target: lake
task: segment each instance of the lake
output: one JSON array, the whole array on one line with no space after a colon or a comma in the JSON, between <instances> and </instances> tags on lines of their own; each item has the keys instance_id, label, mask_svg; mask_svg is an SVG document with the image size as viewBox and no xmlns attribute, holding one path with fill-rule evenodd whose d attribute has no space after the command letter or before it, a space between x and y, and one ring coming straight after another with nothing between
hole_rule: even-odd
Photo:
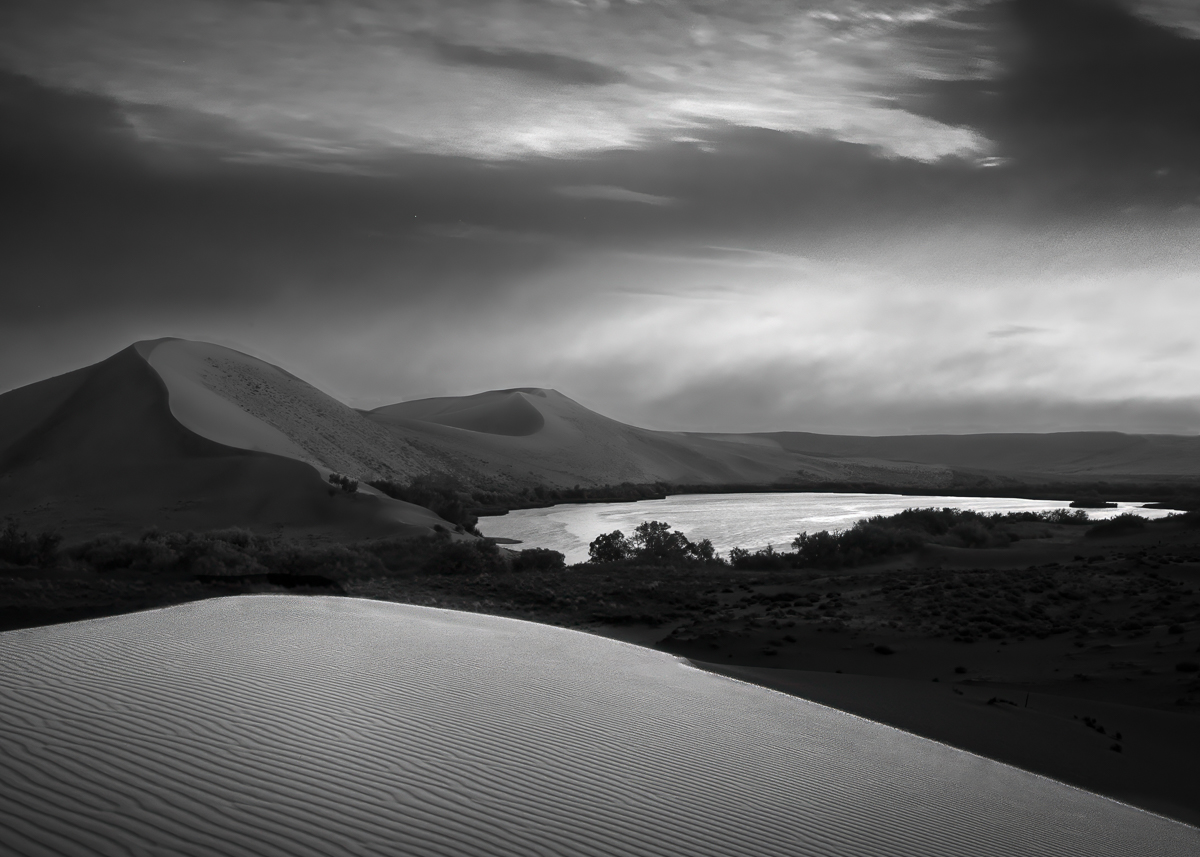
<instances>
[{"instance_id":1,"label":"lake","mask_svg":"<svg viewBox=\"0 0 1200 857\"><path fill-rule=\"evenodd\" d=\"M630 536L638 524L648 520L665 521L695 542L708 537L720 553L736 546L753 550L770 545L787 551L798 532L841 531L864 517L894 514L908 508L950 507L987 513L1048 510L1069 508L1070 501L1003 498L845 493L742 493L738 494L681 494L662 499L619 503L563 504L545 508L516 510L502 516L480 518L479 527L485 536L519 540L519 547L543 547L562 552L569 564L588 560L588 545L598 534L619 530ZM1171 514L1171 510L1145 509L1135 502L1119 502L1116 508L1086 510L1090 517L1103 520L1128 511L1154 519Z\"/></svg>"}]
</instances>

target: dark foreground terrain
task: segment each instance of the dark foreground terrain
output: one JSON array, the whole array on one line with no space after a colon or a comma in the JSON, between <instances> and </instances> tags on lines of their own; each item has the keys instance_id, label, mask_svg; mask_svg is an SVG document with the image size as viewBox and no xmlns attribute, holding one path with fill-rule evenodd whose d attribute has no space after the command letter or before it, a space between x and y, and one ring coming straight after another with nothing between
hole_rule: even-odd
<instances>
[{"instance_id":1,"label":"dark foreground terrain","mask_svg":"<svg viewBox=\"0 0 1200 857\"><path fill-rule=\"evenodd\" d=\"M0 563L0 628L9 629L108 615L235 593L274 592L337 594L502 615L564 626L651 646L686 657L701 667L796 694L1200 825L1200 791L1194 787L1200 740L1200 526L1193 513L1122 531L1075 523L1016 523L1005 546L955 547L950 538L878 560L836 568L800 567L760 557L757 568L722 563L627 560L562 568L550 552L509 553L489 544L443 536L355 543L293 542L232 530L196 535L151 532L139 539L108 538L64 547L9 527L1 541L9 561Z\"/></svg>"}]
</instances>

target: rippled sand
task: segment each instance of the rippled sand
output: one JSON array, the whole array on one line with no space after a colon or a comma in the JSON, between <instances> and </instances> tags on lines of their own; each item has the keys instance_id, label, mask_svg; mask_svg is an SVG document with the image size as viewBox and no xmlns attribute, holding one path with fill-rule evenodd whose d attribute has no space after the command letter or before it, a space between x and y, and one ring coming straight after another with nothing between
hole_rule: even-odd
<instances>
[{"instance_id":1,"label":"rippled sand","mask_svg":"<svg viewBox=\"0 0 1200 857\"><path fill-rule=\"evenodd\" d=\"M672 656L577 632L494 617L349 599L253 595L0 635L0 852L22 854L242 854L1015 855L1200 854L1200 831L1048 780L806 701L694 669Z\"/></svg>"}]
</instances>

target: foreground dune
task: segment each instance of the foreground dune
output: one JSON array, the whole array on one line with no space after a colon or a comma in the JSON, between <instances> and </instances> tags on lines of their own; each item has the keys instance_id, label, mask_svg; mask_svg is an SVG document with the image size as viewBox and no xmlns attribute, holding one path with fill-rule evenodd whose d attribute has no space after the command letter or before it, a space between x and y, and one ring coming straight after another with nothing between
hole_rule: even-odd
<instances>
[{"instance_id":1,"label":"foreground dune","mask_svg":"<svg viewBox=\"0 0 1200 857\"><path fill-rule=\"evenodd\" d=\"M0 831L9 850L19 854L441 854L1066 855L1193 854L1200 850L1200 831L1049 780L827 708L702 671L665 654L571 631L488 616L348 599L250 596L0 635Z\"/></svg>"}]
</instances>

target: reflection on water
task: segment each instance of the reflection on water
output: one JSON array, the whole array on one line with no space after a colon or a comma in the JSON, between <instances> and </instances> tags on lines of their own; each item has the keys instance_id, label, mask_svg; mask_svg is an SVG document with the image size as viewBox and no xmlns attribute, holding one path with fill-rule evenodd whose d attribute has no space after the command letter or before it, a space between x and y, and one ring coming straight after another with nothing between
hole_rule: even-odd
<instances>
[{"instance_id":1,"label":"reflection on water","mask_svg":"<svg viewBox=\"0 0 1200 857\"><path fill-rule=\"evenodd\" d=\"M866 516L894 514L908 508L951 507L982 512L1043 511L1070 507L1068 501L968 497L841 493L748 493L742 494L677 495L658 500L619 503L567 504L538 509L516 510L503 516L481 518L479 525L485 535L519 540L523 547L544 547L563 552L569 563L586 561L588 545L597 535L617 529L629 535L637 525L646 520L666 521L694 541L708 537L720 553L736 546L755 549L771 544L786 551L799 531L844 530ZM1095 520L1131 511L1149 518L1160 518L1172 513L1168 510L1144 509L1134 502L1120 502L1116 508L1085 510Z\"/></svg>"}]
</instances>

